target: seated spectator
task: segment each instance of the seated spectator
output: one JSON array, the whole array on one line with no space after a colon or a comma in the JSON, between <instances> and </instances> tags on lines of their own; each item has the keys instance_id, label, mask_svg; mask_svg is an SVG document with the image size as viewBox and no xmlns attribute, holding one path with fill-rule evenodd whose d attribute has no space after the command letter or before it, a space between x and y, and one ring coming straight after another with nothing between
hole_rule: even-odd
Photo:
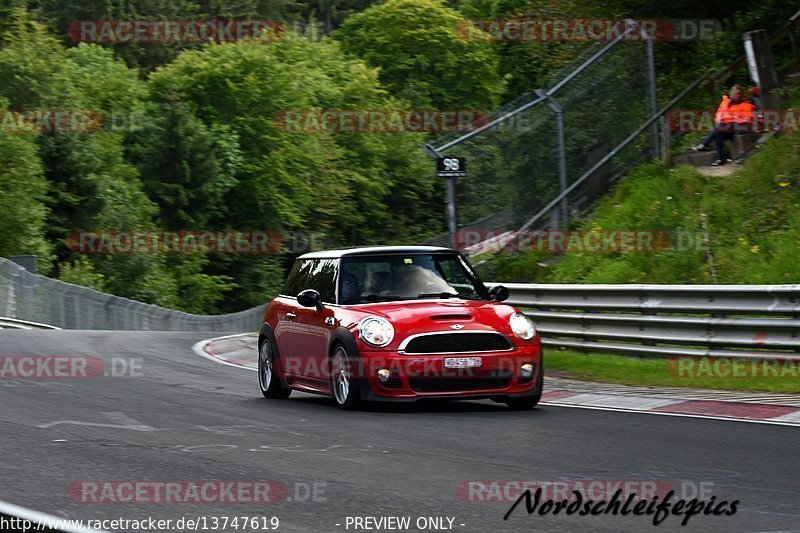
<instances>
[{"instance_id":1,"label":"seated spectator","mask_svg":"<svg viewBox=\"0 0 800 533\"><path fill-rule=\"evenodd\" d=\"M723 100L719 107L715 116L715 128L703 142L694 148L698 151L705 151L712 142L715 146L717 158L711 166L723 165L725 161L724 141L729 140L737 133L753 133L753 123L755 107L743 94L741 87L737 84L732 87L728 95L723 95Z\"/></svg>"}]
</instances>

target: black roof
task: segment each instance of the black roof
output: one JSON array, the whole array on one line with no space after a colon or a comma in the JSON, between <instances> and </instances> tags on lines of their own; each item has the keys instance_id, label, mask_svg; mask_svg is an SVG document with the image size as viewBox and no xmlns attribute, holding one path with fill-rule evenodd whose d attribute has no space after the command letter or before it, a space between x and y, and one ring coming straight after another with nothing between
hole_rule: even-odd
<instances>
[{"instance_id":1,"label":"black roof","mask_svg":"<svg viewBox=\"0 0 800 533\"><path fill-rule=\"evenodd\" d=\"M340 258L347 256L382 255L387 254L409 254L432 253L459 253L449 248L430 246L374 246L372 247L359 247L327 250L312 252L301 255L298 259Z\"/></svg>"}]
</instances>

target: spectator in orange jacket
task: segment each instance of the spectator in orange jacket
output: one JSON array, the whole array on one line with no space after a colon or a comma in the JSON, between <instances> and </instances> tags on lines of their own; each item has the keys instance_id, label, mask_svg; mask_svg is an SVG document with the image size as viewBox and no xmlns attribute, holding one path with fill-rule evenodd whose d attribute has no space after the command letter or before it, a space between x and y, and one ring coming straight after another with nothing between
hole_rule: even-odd
<instances>
[{"instance_id":1,"label":"spectator in orange jacket","mask_svg":"<svg viewBox=\"0 0 800 533\"><path fill-rule=\"evenodd\" d=\"M730 89L729 95L723 95L723 99L715 115L715 128L703 142L694 148L698 151L706 151L711 143L715 144L717 158L711 165L716 166L725 163L724 141L731 139L736 133L752 133L755 107L743 94L742 88L737 84Z\"/></svg>"}]
</instances>

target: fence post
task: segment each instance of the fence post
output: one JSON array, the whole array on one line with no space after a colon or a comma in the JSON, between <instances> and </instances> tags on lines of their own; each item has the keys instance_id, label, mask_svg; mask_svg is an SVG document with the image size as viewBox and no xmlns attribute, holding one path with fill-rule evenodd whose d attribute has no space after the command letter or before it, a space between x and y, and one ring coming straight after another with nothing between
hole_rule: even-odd
<instances>
[{"instance_id":1,"label":"fence post","mask_svg":"<svg viewBox=\"0 0 800 533\"><path fill-rule=\"evenodd\" d=\"M751 77L758 87L761 101L761 109L774 111L780 108L779 96L773 92L778 86L777 74L774 67L769 36L765 29L745 32L743 37L746 54Z\"/></svg>"},{"instance_id":2,"label":"fence post","mask_svg":"<svg viewBox=\"0 0 800 533\"><path fill-rule=\"evenodd\" d=\"M654 53L653 38L645 35L647 42L648 80L649 78L649 112L651 117L657 112L658 106L656 88L655 57ZM658 159L659 147L659 129L658 124L654 122L650 129L651 138L650 147L650 155L653 160Z\"/></svg>"},{"instance_id":3,"label":"fence post","mask_svg":"<svg viewBox=\"0 0 800 533\"><path fill-rule=\"evenodd\" d=\"M458 246L457 239L457 223L455 189L455 177L446 177L446 193L448 230L450 234L450 247L456 250Z\"/></svg>"},{"instance_id":4,"label":"fence post","mask_svg":"<svg viewBox=\"0 0 800 533\"><path fill-rule=\"evenodd\" d=\"M670 167L672 166L672 154L671 150L672 138L670 127L670 122L668 117L669 111L661 116L663 143L662 161L665 166Z\"/></svg>"},{"instance_id":5,"label":"fence post","mask_svg":"<svg viewBox=\"0 0 800 533\"><path fill-rule=\"evenodd\" d=\"M545 98L546 105L555 113L556 121L557 138L559 155L559 181L560 191L562 194L567 187L566 155L565 138L565 132L563 116L563 110L553 98L542 89L537 89L536 94L540 97ZM568 220L568 208L566 196L560 202L560 220L562 225L566 228Z\"/></svg>"}]
</instances>

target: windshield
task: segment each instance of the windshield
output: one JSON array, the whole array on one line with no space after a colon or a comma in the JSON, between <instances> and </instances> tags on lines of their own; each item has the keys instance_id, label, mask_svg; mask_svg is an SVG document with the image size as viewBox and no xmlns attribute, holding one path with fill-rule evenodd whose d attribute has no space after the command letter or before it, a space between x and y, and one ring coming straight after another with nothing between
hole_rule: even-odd
<instances>
[{"instance_id":1,"label":"windshield","mask_svg":"<svg viewBox=\"0 0 800 533\"><path fill-rule=\"evenodd\" d=\"M342 258L339 280L339 303L346 304L383 301L436 298L488 299L486 289L471 269L458 254L410 254L406 255L357 256Z\"/></svg>"}]
</instances>

